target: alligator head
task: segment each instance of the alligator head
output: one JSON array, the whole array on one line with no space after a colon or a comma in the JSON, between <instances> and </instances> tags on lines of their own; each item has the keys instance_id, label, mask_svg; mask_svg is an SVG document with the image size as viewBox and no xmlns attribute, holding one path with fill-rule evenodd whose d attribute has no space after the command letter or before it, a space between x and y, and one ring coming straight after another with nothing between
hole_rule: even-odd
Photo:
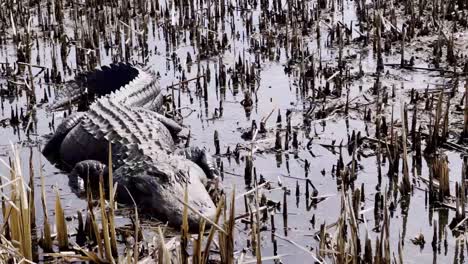
<instances>
[{"instance_id":1,"label":"alligator head","mask_svg":"<svg viewBox=\"0 0 468 264\"><path fill-rule=\"evenodd\" d=\"M117 182L117 200L131 205L135 201L136 205L145 212L164 222L165 220L175 227L180 227L183 220L184 205L183 202L186 189L188 193L188 221L190 230L198 230L201 219L200 213L209 219L214 219L216 212L216 207L208 192L207 187L212 179L207 179L205 172L196 164L182 156L170 155L169 160L157 162L152 164L147 162L130 163L118 168L114 174L114 182ZM198 213L193 212L195 209Z\"/></svg>"}]
</instances>

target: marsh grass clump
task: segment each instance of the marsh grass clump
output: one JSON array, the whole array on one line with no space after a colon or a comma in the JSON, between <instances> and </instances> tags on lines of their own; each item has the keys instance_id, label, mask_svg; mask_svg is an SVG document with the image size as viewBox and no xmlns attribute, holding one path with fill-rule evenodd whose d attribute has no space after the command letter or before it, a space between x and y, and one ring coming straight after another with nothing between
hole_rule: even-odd
<instances>
[{"instance_id":1,"label":"marsh grass clump","mask_svg":"<svg viewBox=\"0 0 468 264\"><path fill-rule=\"evenodd\" d=\"M2 229L4 232L1 237L1 245L7 253L7 257L11 252L11 256L4 258L10 261L20 261L24 258L28 260L33 260L33 243L31 219L31 200L30 191L22 173L20 160L17 147L12 149L12 156L7 164L3 159L2 163L9 169L10 175L8 182L2 184L1 190L2 194L2 208L3 218Z\"/></svg>"}]
</instances>

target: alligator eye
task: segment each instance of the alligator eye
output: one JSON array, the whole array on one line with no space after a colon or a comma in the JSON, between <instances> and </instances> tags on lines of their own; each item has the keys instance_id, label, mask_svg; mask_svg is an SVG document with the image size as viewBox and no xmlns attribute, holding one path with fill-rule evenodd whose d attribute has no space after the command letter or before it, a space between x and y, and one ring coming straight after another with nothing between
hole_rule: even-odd
<instances>
[{"instance_id":1,"label":"alligator eye","mask_svg":"<svg viewBox=\"0 0 468 264\"><path fill-rule=\"evenodd\" d=\"M169 180L168 176L164 173L159 172L154 170L148 170L147 173L148 175L159 179L165 182L169 182Z\"/></svg>"}]
</instances>

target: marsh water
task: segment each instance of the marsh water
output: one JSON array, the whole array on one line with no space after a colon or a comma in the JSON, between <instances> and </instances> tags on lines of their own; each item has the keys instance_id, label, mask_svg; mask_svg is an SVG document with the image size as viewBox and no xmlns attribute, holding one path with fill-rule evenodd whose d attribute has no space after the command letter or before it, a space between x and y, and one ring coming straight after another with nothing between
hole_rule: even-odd
<instances>
[{"instance_id":1,"label":"marsh water","mask_svg":"<svg viewBox=\"0 0 468 264\"><path fill-rule=\"evenodd\" d=\"M315 253L319 245L317 234L322 223L328 225L336 222L341 212L342 189L334 170L341 153L345 165L353 159L345 146L354 130L372 138L375 133L374 122L365 121L365 109L372 109L376 99L371 90L376 82L377 56L372 46L352 42L361 35L353 29L349 36L351 43L341 48L330 39L330 24L357 25L356 3L352 1L336 1L337 8L326 8L306 33L274 23L267 23L265 9L272 10L273 2L279 2L287 11L288 1L266 1L270 6L254 1L233 1L225 3L228 13L216 19L210 18L211 8L219 8L219 2L195 2L196 24L186 23L184 14L175 2L161 3L156 16L138 14L128 20L128 27L117 21L108 22L108 32L97 40L98 46L84 53L97 59L97 65L104 65L127 58L130 62L143 63L160 75L159 84L167 95L172 95L183 117L183 125L191 132L190 144L203 147L215 154L214 135L217 130L220 141L221 155L215 155L217 164L223 167L223 186L228 194L233 190L240 194L252 188L253 180L245 170L249 151L241 151L239 157L224 154L228 148L232 151L238 146L248 149L252 146L251 140L244 140L241 135L250 129L253 120L258 124L272 112L266 123L267 132L257 136L252 160L257 176L271 182L272 190L262 190L268 199L282 204L276 209L269 209L275 219L276 233ZM52 16L48 31L39 25L46 22L38 17L36 6L32 4L30 25L37 39L31 45L30 63L59 71L63 81L59 83L45 83L46 70L32 67L33 88L20 84L27 81L28 71L14 64L18 59L17 43L12 40L13 33L10 27L0 27L6 36L0 46L0 59L3 73L0 77L2 89L15 85L18 91L16 95L1 95L0 155L7 162L13 144L17 146L23 163L23 175L30 175L29 160L33 159L33 170L36 189L40 189L40 169L44 177L49 212L53 215L55 196L54 188L58 188L71 230L76 224L76 212L86 210L86 201L71 188L68 176L42 156L40 150L53 130L51 123L57 126L63 117L63 112L47 112L47 103L39 103L47 93L49 104L73 76L76 68L85 69L76 60L81 41L77 39L66 44L66 56L61 55L60 41L53 37L57 22ZM379 170L376 151L369 148L360 155L355 188L365 187L365 198L360 205L359 232L362 238L368 236L373 242L380 236L379 223L374 220L375 194L382 193L393 206L390 211L389 238L391 252L396 256L401 241L404 263L464 263L465 254L463 234L452 233L448 226L455 213L446 207L430 206L427 201L427 186L421 178L429 179L429 166L424 159L421 168L414 167L411 158L409 165L413 187L410 195L402 197L392 185L394 180L387 176L389 161L384 158ZM401 102L408 102L411 88L419 91L443 89L454 80L438 71L413 70L387 66L379 77L383 89L395 93L382 108L389 121L393 107L395 124L399 123ZM303 94L299 76L303 64L308 68L313 60L316 68L336 70L339 56L345 57L347 71L351 77L363 73L346 81L346 91L339 95L317 100L312 100L314 88ZM269 215L261 235L262 256L282 255L282 263L298 263L314 261L309 253L285 240L277 238L277 252L274 252ZM94 1L77 1L75 5L63 5L63 27L69 38L82 37L92 20L86 21ZM286 112L290 112L292 130L297 133L298 147L280 151L274 151L278 111L282 117L282 128L286 127ZM414 57L414 65L430 68L428 43L435 39L430 37L416 37L406 45L406 58ZM441 149L448 156L452 190L462 174L463 153L451 150ZM336 111L324 118L312 117L309 125L304 127L304 115L310 108L334 105L338 110L349 98L349 112ZM248 224L239 221L236 227L236 253L247 249L246 256L253 256L248 243L250 232ZM302 61L293 61L290 55L294 53L286 36L291 32L299 35L301 52L308 51L309 57L302 56ZM224 48L210 53L208 48L191 40L193 34L201 34L206 46L214 43L209 38L227 42ZM385 64L400 63L400 46L394 45L383 57ZM204 93L197 89L196 80L177 86L172 85L206 74L210 74ZM27 112L27 89L34 89L38 103L29 119ZM306 179L310 179L322 200L316 203L306 196ZM468 30L459 30L456 36L457 50L467 49ZM335 86L327 76L317 72L315 87ZM13 112L23 112L26 117L18 127L8 124ZM38 230L41 226L40 193L36 192L36 210ZM248 68L250 81L239 74L241 81L232 79L241 68ZM244 198L236 201L236 215L245 214ZM412 244L411 239L423 233L426 242L424 246ZM315 1L307 1L305 13L313 13L317 8ZM437 251L431 245L435 224L438 230ZM248 93L254 104L247 108L241 105ZM463 94L464 83L460 81L454 89ZM41 16L46 17L48 1L44 1ZM0 166L0 175L8 176L8 168ZM140 40L147 44L147 54L141 51ZM8 75L5 67L10 67L17 75ZM421 124L429 125L429 119L420 118ZM110 39L115 44L108 48L106 42ZM105 9L97 12L98 16L110 11ZM145 30L144 38L138 34L137 30ZM118 45L132 47L123 51ZM80 10L78 24L75 9ZM287 201L287 218L283 213ZM122 214L121 224L128 222ZM193 61L187 64L187 53ZM317 41L316 30L322 33Z\"/></svg>"}]
</instances>

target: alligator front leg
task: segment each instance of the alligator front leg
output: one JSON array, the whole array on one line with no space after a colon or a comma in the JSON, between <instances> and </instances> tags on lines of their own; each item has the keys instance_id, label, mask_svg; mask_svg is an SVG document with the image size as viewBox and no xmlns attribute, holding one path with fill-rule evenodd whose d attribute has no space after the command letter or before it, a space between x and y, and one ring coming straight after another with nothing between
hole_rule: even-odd
<instances>
[{"instance_id":1,"label":"alligator front leg","mask_svg":"<svg viewBox=\"0 0 468 264\"><path fill-rule=\"evenodd\" d=\"M188 147L183 149L179 150L178 154L184 156L188 159L192 161L202 168L206 175L208 179L213 179L218 175L217 170L215 166L214 160L210 153L207 152L206 149L202 149L198 147Z\"/></svg>"},{"instance_id":2,"label":"alligator front leg","mask_svg":"<svg viewBox=\"0 0 468 264\"><path fill-rule=\"evenodd\" d=\"M163 115L153 111L142 108L135 108L141 113L143 113L152 117L156 119L164 125L170 132L173 137L177 136L178 133L183 129L182 125L171 119L166 117Z\"/></svg>"},{"instance_id":3,"label":"alligator front leg","mask_svg":"<svg viewBox=\"0 0 468 264\"><path fill-rule=\"evenodd\" d=\"M178 154L184 156L196 164L202 169L206 176L206 178L201 178L203 184L213 200L213 201L217 202L219 198L222 193L222 188L220 180L218 176L218 172L215 165L214 160L210 153L208 153L206 149L202 149L198 147L189 147L179 150Z\"/></svg>"},{"instance_id":4,"label":"alligator front leg","mask_svg":"<svg viewBox=\"0 0 468 264\"><path fill-rule=\"evenodd\" d=\"M155 112L160 112L163 106L165 98L164 94L160 92L160 93L155 96L154 99L149 102L143 106L146 109L148 109Z\"/></svg>"}]
</instances>

